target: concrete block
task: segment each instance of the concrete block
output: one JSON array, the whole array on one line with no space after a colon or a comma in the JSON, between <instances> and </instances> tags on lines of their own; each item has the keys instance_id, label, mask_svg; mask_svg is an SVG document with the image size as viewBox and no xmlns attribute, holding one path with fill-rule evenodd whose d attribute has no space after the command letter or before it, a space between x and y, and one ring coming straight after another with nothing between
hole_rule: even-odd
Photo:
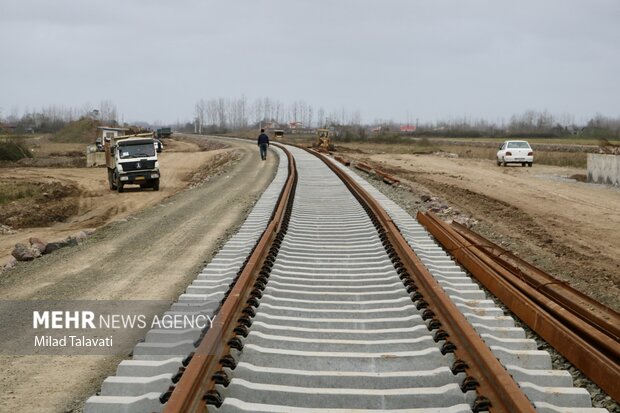
<instances>
[{"instance_id":1,"label":"concrete block","mask_svg":"<svg viewBox=\"0 0 620 413\"><path fill-rule=\"evenodd\" d=\"M164 406L159 402L160 393L148 393L141 396L130 397L114 396L91 396L86 402L84 408L84 413L144 413L161 412Z\"/></svg>"},{"instance_id":2,"label":"concrete block","mask_svg":"<svg viewBox=\"0 0 620 413\"><path fill-rule=\"evenodd\" d=\"M171 358L159 361L143 360L125 360L121 361L117 369L116 374L118 376L137 376L141 377L156 376L167 373L176 372L182 364L183 357L178 357L174 358Z\"/></svg>"},{"instance_id":3,"label":"concrete block","mask_svg":"<svg viewBox=\"0 0 620 413\"><path fill-rule=\"evenodd\" d=\"M111 376L105 379L101 388L101 396L119 396L123 397L132 396L141 396L148 393L161 393L167 390L172 384L171 378L174 375L169 373L157 376L149 377L125 376Z\"/></svg>"}]
</instances>

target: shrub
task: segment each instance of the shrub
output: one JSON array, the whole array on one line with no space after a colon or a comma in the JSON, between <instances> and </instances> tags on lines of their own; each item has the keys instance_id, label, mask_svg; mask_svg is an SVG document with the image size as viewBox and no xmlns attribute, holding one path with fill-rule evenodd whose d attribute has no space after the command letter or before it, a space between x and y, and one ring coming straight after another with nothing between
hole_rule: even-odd
<instances>
[{"instance_id":1,"label":"shrub","mask_svg":"<svg viewBox=\"0 0 620 413\"><path fill-rule=\"evenodd\" d=\"M31 158L32 154L26 146L19 142L15 140L5 140L0 142L0 160L7 161L16 161L23 158Z\"/></svg>"}]
</instances>

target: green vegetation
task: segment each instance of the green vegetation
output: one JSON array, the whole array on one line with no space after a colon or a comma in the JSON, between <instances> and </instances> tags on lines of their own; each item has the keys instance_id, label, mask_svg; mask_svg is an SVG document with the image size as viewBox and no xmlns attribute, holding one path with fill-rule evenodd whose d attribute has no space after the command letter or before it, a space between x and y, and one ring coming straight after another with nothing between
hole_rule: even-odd
<instances>
[{"instance_id":1,"label":"green vegetation","mask_svg":"<svg viewBox=\"0 0 620 413\"><path fill-rule=\"evenodd\" d=\"M31 152L25 145L14 138L6 140L0 141L0 161L16 161L23 158L31 158L32 156Z\"/></svg>"},{"instance_id":2,"label":"green vegetation","mask_svg":"<svg viewBox=\"0 0 620 413\"><path fill-rule=\"evenodd\" d=\"M27 182L0 182L0 205L6 204L18 200L37 196L41 192L40 186L35 183Z\"/></svg>"}]
</instances>

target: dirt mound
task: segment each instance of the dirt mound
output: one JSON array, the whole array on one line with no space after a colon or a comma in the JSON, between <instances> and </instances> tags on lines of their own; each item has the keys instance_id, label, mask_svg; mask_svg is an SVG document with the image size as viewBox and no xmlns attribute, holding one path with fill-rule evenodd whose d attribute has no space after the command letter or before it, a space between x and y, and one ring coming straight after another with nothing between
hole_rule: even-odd
<instances>
[{"instance_id":1,"label":"dirt mound","mask_svg":"<svg viewBox=\"0 0 620 413\"><path fill-rule=\"evenodd\" d=\"M239 153L235 151L231 152L223 152L218 154L213 157L212 161L202 166L199 170L188 175L185 180L190 182L190 188L195 188L208 180L213 176L218 175L223 168L232 161L238 161L240 157Z\"/></svg>"},{"instance_id":2,"label":"dirt mound","mask_svg":"<svg viewBox=\"0 0 620 413\"><path fill-rule=\"evenodd\" d=\"M69 122L64 128L54 135L53 140L55 142L84 143L87 144L93 143L96 137L97 131L97 127L101 125L98 121L88 118L82 118L73 122Z\"/></svg>"},{"instance_id":3,"label":"dirt mound","mask_svg":"<svg viewBox=\"0 0 620 413\"><path fill-rule=\"evenodd\" d=\"M28 194L13 201L0 206L0 222L13 228L23 228L45 226L55 222L61 222L78 213L79 203L78 199L79 193L77 186L58 182L33 182L23 183L22 181L22 185L27 185L31 190Z\"/></svg>"}]
</instances>

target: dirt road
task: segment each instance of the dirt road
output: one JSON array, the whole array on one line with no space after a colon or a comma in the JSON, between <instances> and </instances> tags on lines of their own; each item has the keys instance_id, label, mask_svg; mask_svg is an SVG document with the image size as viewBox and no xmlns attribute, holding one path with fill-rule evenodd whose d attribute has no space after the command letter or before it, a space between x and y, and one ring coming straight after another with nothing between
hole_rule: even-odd
<instances>
[{"instance_id":1,"label":"dirt road","mask_svg":"<svg viewBox=\"0 0 620 413\"><path fill-rule=\"evenodd\" d=\"M568 281L576 288L620 311L620 189L612 187L578 182L567 177L586 173L581 169L535 165L531 168L515 167L499 167L491 160L455 159L431 155L408 155L386 154L369 155L348 153L348 157L368 161L397 176L417 194L413 208L424 208L425 203L418 198L420 194L434 195L453 207L480 221L472 228L519 253L525 258L563 280Z\"/></svg>"},{"instance_id":2,"label":"dirt road","mask_svg":"<svg viewBox=\"0 0 620 413\"><path fill-rule=\"evenodd\" d=\"M107 176L104 168L40 168L28 167L0 169L0 180L15 180L39 182L55 182L78 188L79 195L70 201L77 203L77 213L66 220L50 226L18 229L14 234L0 235L0 265L5 264L8 259L15 244L19 242L27 244L29 237L37 237L47 241L57 241L67 236L73 235L80 230L98 227L116 219L120 219L132 213L153 205L178 192L190 185L193 177L207 171L214 164L228 159L232 153L230 149L226 149L223 144L212 144L214 148L222 147L222 149L203 151L197 144L180 140L169 140L165 150L159 156L162 174L160 191L145 190L141 191L129 187L124 195L108 189Z\"/></svg>"},{"instance_id":3,"label":"dirt road","mask_svg":"<svg viewBox=\"0 0 620 413\"><path fill-rule=\"evenodd\" d=\"M273 178L277 161L273 153L266 162L260 162L255 145L232 141L231 145L238 156L238 161L227 164L222 172L202 185L175 195L158 204L156 199L147 201L156 205L103 228L78 247L64 249L38 259L31 263L18 265L15 269L0 276L0 299L23 300L61 299L68 300L128 300L149 299L174 300L228 236L234 233L264 189ZM3 411L64 412L79 407L83 400L96 392L104 377L113 373L120 358L99 356L1 356L0 363L3 367L0 379L0 405ZM114 200L132 203L140 192L113 195ZM163 164L162 169L168 177L181 176L186 172L183 168L173 172ZM97 200L93 200L92 209L100 208ZM209 154L205 152L204 161L208 162ZM93 181L93 187L103 183Z\"/></svg>"}]
</instances>

